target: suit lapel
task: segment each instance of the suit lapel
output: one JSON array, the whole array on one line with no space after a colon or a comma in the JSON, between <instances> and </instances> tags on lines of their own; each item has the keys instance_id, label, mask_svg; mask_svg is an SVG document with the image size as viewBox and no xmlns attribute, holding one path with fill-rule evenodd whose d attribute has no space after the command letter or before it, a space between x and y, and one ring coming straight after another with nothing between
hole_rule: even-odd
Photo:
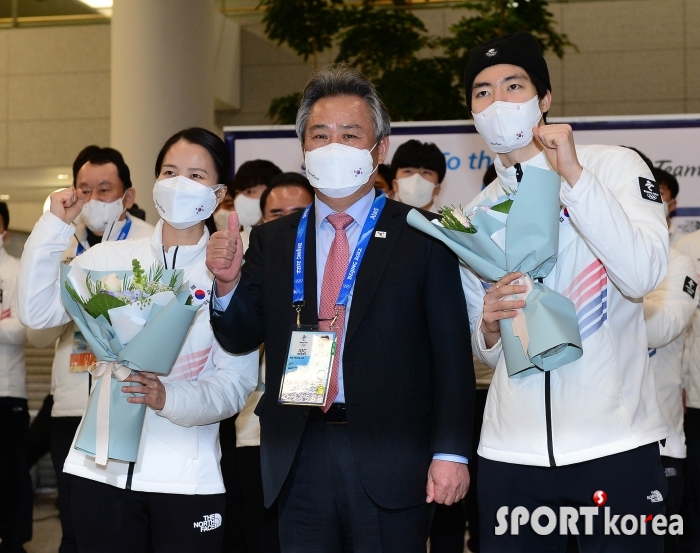
<instances>
[{"instance_id":1,"label":"suit lapel","mask_svg":"<svg viewBox=\"0 0 700 553\"><path fill-rule=\"evenodd\" d=\"M354 288L347 329L344 341L348 344L363 318L370 304L385 270L402 229L406 222L401 211L394 202L388 200L377 224L373 235L370 240L359 270ZM385 232L385 238L376 237L377 232Z\"/></svg>"},{"instance_id":2,"label":"suit lapel","mask_svg":"<svg viewBox=\"0 0 700 553\"><path fill-rule=\"evenodd\" d=\"M305 280L304 289L304 298L305 304L301 312L301 321L303 325L318 325L317 292L316 249L315 208L312 206L308 218L305 249L305 259L304 276ZM289 268L288 274L285 278L293 279L292 269L294 261L294 252L299 218L294 216L294 220L290 226L290 230L286 238L285 253L287 260L286 264ZM289 299L291 305L292 300L291 295Z\"/></svg>"}]
</instances>

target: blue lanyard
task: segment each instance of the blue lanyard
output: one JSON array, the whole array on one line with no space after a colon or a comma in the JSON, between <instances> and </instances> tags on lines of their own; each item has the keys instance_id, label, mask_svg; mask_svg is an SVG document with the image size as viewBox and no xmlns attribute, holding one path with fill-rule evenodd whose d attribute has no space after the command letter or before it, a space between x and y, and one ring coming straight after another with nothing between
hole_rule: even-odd
<instances>
[{"instance_id":1,"label":"blue lanyard","mask_svg":"<svg viewBox=\"0 0 700 553\"><path fill-rule=\"evenodd\" d=\"M128 216L124 225L117 238L117 242L123 240L127 238L132 222ZM84 246L79 242L76 251L76 256L82 254L85 250Z\"/></svg>"},{"instance_id":2,"label":"blue lanyard","mask_svg":"<svg viewBox=\"0 0 700 553\"><path fill-rule=\"evenodd\" d=\"M349 264L335 306L346 306L368 244L386 202L385 194L380 194L374 201L367 217L363 225L362 231L353 254L350 258ZM305 246L309 212L313 204L309 204L305 209L298 225L293 266L293 304L299 313L301 307L304 303L305 259Z\"/></svg>"}]
</instances>

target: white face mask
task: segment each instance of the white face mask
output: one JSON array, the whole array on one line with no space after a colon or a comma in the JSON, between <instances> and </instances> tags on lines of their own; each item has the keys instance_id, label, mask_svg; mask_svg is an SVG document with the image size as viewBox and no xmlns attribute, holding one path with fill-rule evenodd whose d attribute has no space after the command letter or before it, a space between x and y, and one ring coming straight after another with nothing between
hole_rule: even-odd
<instances>
[{"instance_id":1,"label":"white face mask","mask_svg":"<svg viewBox=\"0 0 700 553\"><path fill-rule=\"evenodd\" d=\"M663 204L664 214L667 219L669 217L670 209L669 203L665 201L663 201Z\"/></svg>"},{"instance_id":2,"label":"white face mask","mask_svg":"<svg viewBox=\"0 0 700 553\"><path fill-rule=\"evenodd\" d=\"M418 173L414 173L413 175L397 179L398 187L397 200L405 204L420 208L427 206L432 200L434 190L436 185L432 182L427 180Z\"/></svg>"},{"instance_id":3,"label":"white face mask","mask_svg":"<svg viewBox=\"0 0 700 553\"><path fill-rule=\"evenodd\" d=\"M184 176L178 176L167 179L156 181L153 191L153 199L160 216L174 228L180 230L189 228L206 219L212 214L217 205L217 200L215 192L221 188L223 184L212 187L205 186Z\"/></svg>"},{"instance_id":4,"label":"white face mask","mask_svg":"<svg viewBox=\"0 0 700 553\"><path fill-rule=\"evenodd\" d=\"M123 204L123 197L115 201L109 203L96 200L91 200L84 204L81 211L81 217L85 224L92 232L101 233L105 232L108 225L119 219L125 210Z\"/></svg>"},{"instance_id":5,"label":"white face mask","mask_svg":"<svg viewBox=\"0 0 700 553\"><path fill-rule=\"evenodd\" d=\"M372 150L360 149L337 143L332 143L314 150L305 152L305 160L306 174L310 181L312 186L327 196L333 198L341 198L348 197L367 183L372 173L376 170L371 154Z\"/></svg>"},{"instance_id":6,"label":"white face mask","mask_svg":"<svg viewBox=\"0 0 700 553\"><path fill-rule=\"evenodd\" d=\"M532 129L538 124L542 116L539 104L539 98L536 96L527 102L519 103L496 101L480 113L472 113L476 129L493 151L497 153L507 153L527 146L533 139Z\"/></svg>"},{"instance_id":7,"label":"white face mask","mask_svg":"<svg viewBox=\"0 0 700 553\"><path fill-rule=\"evenodd\" d=\"M262 213L260 209L260 198L252 198L241 193L236 195L234 199L234 204L235 210L238 214L240 224L249 227L259 222L262 217Z\"/></svg>"},{"instance_id":8,"label":"white face mask","mask_svg":"<svg viewBox=\"0 0 700 553\"><path fill-rule=\"evenodd\" d=\"M218 231L224 230L228 230L228 218L231 212L230 210L222 209L217 210L219 211L215 211L214 216L213 214L215 224Z\"/></svg>"}]
</instances>

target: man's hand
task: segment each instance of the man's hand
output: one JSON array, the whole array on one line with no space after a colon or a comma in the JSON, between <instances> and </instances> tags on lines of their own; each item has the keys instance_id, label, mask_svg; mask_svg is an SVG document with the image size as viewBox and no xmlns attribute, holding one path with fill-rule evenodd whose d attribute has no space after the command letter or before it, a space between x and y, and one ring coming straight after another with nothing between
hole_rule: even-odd
<instances>
[{"instance_id":1,"label":"man's hand","mask_svg":"<svg viewBox=\"0 0 700 553\"><path fill-rule=\"evenodd\" d=\"M465 497L469 487L470 479L468 468L466 464L456 462L440 460L433 460L429 468L428 477L428 481L426 489L426 503L436 502L440 504L451 505L459 501Z\"/></svg>"},{"instance_id":2,"label":"man's hand","mask_svg":"<svg viewBox=\"0 0 700 553\"><path fill-rule=\"evenodd\" d=\"M86 201L81 190L71 187L59 192L52 193L50 196L50 212L58 217L67 224L71 224L80 213Z\"/></svg>"},{"instance_id":3,"label":"man's hand","mask_svg":"<svg viewBox=\"0 0 700 553\"><path fill-rule=\"evenodd\" d=\"M228 225L228 230L219 231L213 234L208 243L206 253L206 266L216 278L216 291L218 297L225 296L235 288L240 278L243 255L243 246L240 234L240 228L238 214L234 211L229 214Z\"/></svg>"},{"instance_id":4,"label":"man's hand","mask_svg":"<svg viewBox=\"0 0 700 553\"><path fill-rule=\"evenodd\" d=\"M578 160L576 153L572 129L570 125L562 124L554 124L552 125L544 125L533 129L534 136L542 146L549 162L552 166L566 181L572 187L577 183L581 176L583 169Z\"/></svg>"},{"instance_id":5,"label":"man's hand","mask_svg":"<svg viewBox=\"0 0 700 553\"><path fill-rule=\"evenodd\" d=\"M504 319L516 317L517 311L525 306L525 300L519 300L503 299L512 295L524 293L527 290L525 286L511 284L523 275L517 272L507 274L489 288L488 292L484 297L484 304L481 330L484 336L485 345L489 349L495 345L500 338L500 330L499 321Z\"/></svg>"},{"instance_id":6,"label":"man's hand","mask_svg":"<svg viewBox=\"0 0 700 553\"><path fill-rule=\"evenodd\" d=\"M158 376L153 373L143 371L136 374L132 374L124 380L127 382L136 382L142 386L123 386L121 390L125 393L138 393L145 395L142 397L128 397L126 402L138 404L145 404L155 410L162 410L165 404L166 398L166 391Z\"/></svg>"}]
</instances>

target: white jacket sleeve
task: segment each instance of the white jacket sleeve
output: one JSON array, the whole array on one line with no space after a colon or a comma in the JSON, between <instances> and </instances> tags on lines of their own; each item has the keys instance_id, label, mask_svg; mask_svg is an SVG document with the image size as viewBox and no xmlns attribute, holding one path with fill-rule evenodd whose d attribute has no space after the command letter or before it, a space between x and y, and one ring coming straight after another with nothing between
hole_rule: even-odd
<instances>
[{"instance_id":1,"label":"white jacket sleeve","mask_svg":"<svg viewBox=\"0 0 700 553\"><path fill-rule=\"evenodd\" d=\"M0 345L23 345L27 340L26 328L21 323L17 315L17 291L15 287L12 291L12 298L9 313L7 316L3 313L4 318L0 319Z\"/></svg>"},{"instance_id":2,"label":"white jacket sleeve","mask_svg":"<svg viewBox=\"0 0 700 553\"><path fill-rule=\"evenodd\" d=\"M693 259L688 256L674 250L671 254L667 275L659 286L653 291L646 295L643 301L644 316L647 332L648 344L649 348L661 348L673 341L685 332L692 318L698 303L698 298L695 265Z\"/></svg>"},{"instance_id":3,"label":"white jacket sleeve","mask_svg":"<svg viewBox=\"0 0 700 553\"><path fill-rule=\"evenodd\" d=\"M18 310L19 320L26 326L33 329L41 329L55 327L66 323L71 320L64 308L60 298L59 281L60 265L63 253L69 245L70 238L74 233L74 227L65 223L50 212L45 212L36 224L25 245L18 277Z\"/></svg>"},{"instance_id":4,"label":"white jacket sleeve","mask_svg":"<svg viewBox=\"0 0 700 553\"><path fill-rule=\"evenodd\" d=\"M561 195L562 204L567 207L571 220L605 267L610 279L623 294L634 299L640 298L656 288L665 276L668 260L668 232L663 211L662 204L643 199L640 188L640 179L654 179L648 168L637 154L625 148L605 147L596 153L593 167L585 167L580 179L573 188L563 183Z\"/></svg>"},{"instance_id":5,"label":"white jacket sleeve","mask_svg":"<svg viewBox=\"0 0 700 553\"><path fill-rule=\"evenodd\" d=\"M477 358L492 368L495 368L501 353L502 348L500 339L491 349L487 349L481 329L485 291L482 281L468 268L461 264L461 274L462 284L467 304L468 310L473 352Z\"/></svg>"},{"instance_id":6,"label":"white jacket sleeve","mask_svg":"<svg viewBox=\"0 0 700 553\"><path fill-rule=\"evenodd\" d=\"M244 355L232 355L223 350L214 342L208 363L212 362L217 369L214 375L195 381L182 380L164 383L166 391L166 401L164 407L157 414L168 419L175 424L188 427L211 424L232 416L243 408L248 397L257 385L260 354L258 348Z\"/></svg>"}]
</instances>

